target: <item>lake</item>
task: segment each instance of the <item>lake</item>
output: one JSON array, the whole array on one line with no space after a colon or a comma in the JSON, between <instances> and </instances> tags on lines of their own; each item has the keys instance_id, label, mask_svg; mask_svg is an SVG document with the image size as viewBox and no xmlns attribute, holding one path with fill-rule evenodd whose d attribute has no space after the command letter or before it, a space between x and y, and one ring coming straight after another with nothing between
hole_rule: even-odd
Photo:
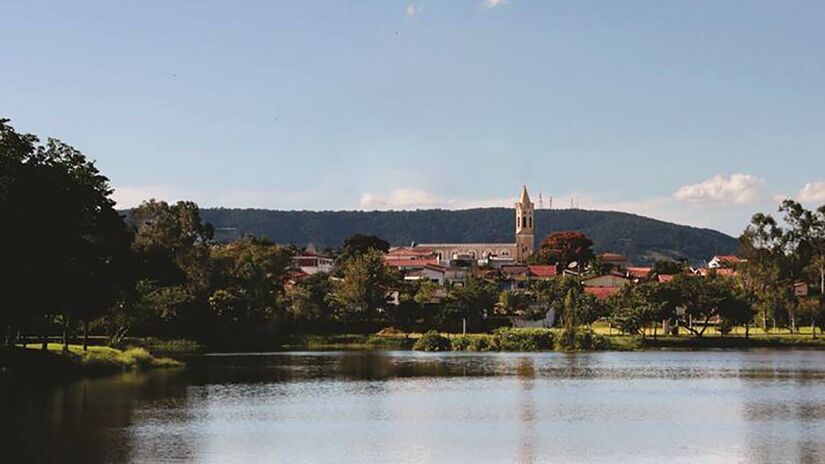
<instances>
[{"instance_id":1,"label":"lake","mask_svg":"<svg viewBox=\"0 0 825 464\"><path fill-rule=\"evenodd\" d=\"M410 352L327 352L209 355L189 358L187 368L80 381L56 388L3 391L0 421L7 452L26 455L26 462L141 463L433 463L653 462L728 463L825 462L825 351L762 351L494 354L429 354Z\"/></svg>"}]
</instances>

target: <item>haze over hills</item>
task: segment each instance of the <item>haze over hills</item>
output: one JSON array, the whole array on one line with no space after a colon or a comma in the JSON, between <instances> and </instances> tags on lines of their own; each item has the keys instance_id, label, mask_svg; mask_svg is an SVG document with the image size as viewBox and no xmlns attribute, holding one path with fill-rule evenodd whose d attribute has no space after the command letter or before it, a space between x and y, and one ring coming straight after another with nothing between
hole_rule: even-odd
<instances>
[{"instance_id":1,"label":"haze over hills","mask_svg":"<svg viewBox=\"0 0 825 464\"><path fill-rule=\"evenodd\" d=\"M234 209L214 208L201 210L202 218L215 227L217 240L226 240L248 234L267 237L274 242L301 246L311 242L320 247L332 247L340 245L346 238L356 233L377 235L395 245L408 245L414 241L419 243L434 242L466 243L471 242L513 242L514 214L511 208L483 208L460 210L370 211L285 211L254 209ZM675 224L627 213L573 209L535 211L537 247L543 237L552 232L569 230L582 231L594 241L596 252L610 251L624 254L635 264L648 264L660 258L686 258L695 263L705 262L715 254L729 254L737 252L738 242L735 238L717 231Z\"/></svg>"}]
</instances>

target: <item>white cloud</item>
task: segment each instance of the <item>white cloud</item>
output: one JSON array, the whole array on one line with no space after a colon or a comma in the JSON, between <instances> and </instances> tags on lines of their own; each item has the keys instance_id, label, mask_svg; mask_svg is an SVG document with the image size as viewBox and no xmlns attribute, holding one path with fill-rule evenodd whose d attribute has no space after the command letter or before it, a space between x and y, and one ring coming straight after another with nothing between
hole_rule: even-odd
<instances>
[{"instance_id":1,"label":"white cloud","mask_svg":"<svg viewBox=\"0 0 825 464\"><path fill-rule=\"evenodd\" d=\"M422 10L420 6L414 4L410 4L406 6L405 11L405 15L409 17L412 17L417 15L420 14L421 10Z\"/></svg>"},{"instance_id":2,"label":"white cloud","mask_svg":"<svg viewBox=\"0 0 825 464\"><path fill-rule=\"evenodd\" d=\"M813 182L809 182L805 184L799 193L799 200L802 202L825 202L825 181L817 181Z\"/></svg>"},{"instance_id":3,"label":"white cloud","mask_svg":"<svg viewBox=\"0 0 825 464\"><path fill-rule=\"evenodd\" d=\"M719 175L700 183L684 186L677 190L673 195L675 199L697 202L705 202L742 205L752 203L761 197L761 190L765 182L760 178L747 174L738 173L727 177Z\"/></svg>"},{"instance_id":4,"label":"white cloud","mask_svg":"<svg viewBox=\"0 0 825 464\"><path fill-rule=\"evenodd\" d=\"M500 6L506 5L508 2L508 0L484 0L482 4L484 8L491 9Z\"/></svg>"}]
</instances>

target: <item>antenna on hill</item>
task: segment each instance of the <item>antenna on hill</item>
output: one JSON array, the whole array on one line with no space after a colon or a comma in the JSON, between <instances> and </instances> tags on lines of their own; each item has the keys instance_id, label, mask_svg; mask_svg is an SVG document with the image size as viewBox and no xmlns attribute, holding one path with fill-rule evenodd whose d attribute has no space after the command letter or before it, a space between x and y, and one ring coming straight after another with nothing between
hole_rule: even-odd
<instances>
[{"instance_id":1,"label":"antenna on hill","mask_svg":"<svg viewBox=\"0 0 825 464\"><path fill-rule=\"evenodd\" d=\"M551 196L549 197L548 198L548 205L549 203L548 209L553 209L553 197Z\"/></svg>"},{"instance_id":2,"label":"antenna on hill","mask_svg":"<svg viewBox=\"0 0 825 464\"><path fill-rule=\"evenodd\" d=\"M544 209L544 205L543 192L540 191L539 196L539 209Z\"/></svg>"}]
</instances>

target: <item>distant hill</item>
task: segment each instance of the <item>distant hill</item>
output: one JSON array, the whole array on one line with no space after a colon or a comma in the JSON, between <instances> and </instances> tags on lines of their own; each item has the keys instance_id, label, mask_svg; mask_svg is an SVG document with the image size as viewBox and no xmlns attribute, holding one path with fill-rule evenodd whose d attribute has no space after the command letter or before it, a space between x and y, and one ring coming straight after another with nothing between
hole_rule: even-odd
<instances>
[{"instance_id":1,"label":"distant hill","mask_svg":"<svg viewBox=\"0 0 825 464\"><path fill-rule=\"evenodd\" d=\"M412 242L513 242L514 214L510 208L486 208L459 210L375 211L282 211L251 209L201 209L203 219L215 226L217 239L226 240L249 234L264 236L277 243L303 245L311 242L320 247L337 246L354 233L374 234L396 245L407 245ZM544 236L555 231L574 230L584 232L595 242L596 252L609 251L625 254L634 264L648 264L660 258L686 258L695 263L704 262L715 254L729 254L737 252L737 239L717 231L674 224L627 213L566 209L562 210L537 210L535 214L537 245Z\"/></svg>"}]
</instances>

